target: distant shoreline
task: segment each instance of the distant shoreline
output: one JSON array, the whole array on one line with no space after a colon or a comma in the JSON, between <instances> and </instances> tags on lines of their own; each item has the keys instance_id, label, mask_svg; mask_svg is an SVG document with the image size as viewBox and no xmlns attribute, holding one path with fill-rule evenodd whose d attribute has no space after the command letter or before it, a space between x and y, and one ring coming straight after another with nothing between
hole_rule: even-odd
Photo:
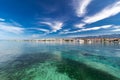
<instances>
[{"instance_id":1,"label":"distant shoreline","mask_svg":"<svg viewBox=\"0 0 120 80\"><path fill-rule=\"evenodd\" d=\"M66 42L75 43L120 43L120 38L67 38L63 39L65 38L58 39L54 38L49 38L51 39L33 39L19 40L7 40L9 41L13 41L22 42L20 41L29 42L53 42L62 43Z\"/></svg>"}]
</instances>

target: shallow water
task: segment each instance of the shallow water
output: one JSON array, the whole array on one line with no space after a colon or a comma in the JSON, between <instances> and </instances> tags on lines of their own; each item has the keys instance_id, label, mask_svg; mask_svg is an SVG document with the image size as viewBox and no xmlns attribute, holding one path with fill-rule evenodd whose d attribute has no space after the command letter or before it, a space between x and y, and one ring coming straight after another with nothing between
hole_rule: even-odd
<instances>
[{"instance_id":1,"label":"shallow water","mask_svg":"<svg viewBox=\"0 0 120 80\"><path fill-rule=\"evenodd\" d=\"M120 45L111 43L112 44L103 43L105 44L96 44L98 43L93 44L89 44L69 43L47 43L27 42L23 42L5 41L0 41L0 80L120 80Z\"/></svg>"}]
</instances>

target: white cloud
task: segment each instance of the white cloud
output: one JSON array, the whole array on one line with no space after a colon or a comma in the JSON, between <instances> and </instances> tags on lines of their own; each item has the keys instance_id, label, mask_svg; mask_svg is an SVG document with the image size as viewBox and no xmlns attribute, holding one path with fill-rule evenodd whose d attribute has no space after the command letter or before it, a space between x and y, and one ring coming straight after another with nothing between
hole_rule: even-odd
<instances>
[{"instance_id":1,"label":"white cloud","mask_svg":"<svg viewBox=\"0 0 120 80\"><path fill-rule=\"evenodd\" d=\"M41 35L37 34L34 34L33 33L32 38L37 38Z\"/></svg>"},{"instance_id":2,"label":"white cloud","mask_svg":"<svg viewBox=\"0 0 120 80\"><path fill-rule=\"evenodd\" d=\"M105 26L95 27L83 29L80 31L89 31L93 30L106 29L112 27L112 25L103 25Z\"/></svg>"},{"instance_id":3,"label":"white cloud","mask_svg":"<svg viewBox=\"0 0 120 80\"><path fill-rule=\"evenodd\" d=\"M52 30L51 32L56 32L61 29L62 29L63 25L63 23L59 21L55 21L51 22L41 22L41 23L49 26Z\"/></svg>"},{"instance_id":4,"label":"white cloud","mask_svg":"<svg viewBox=\"0 0 120 80\"><path fill-rule=\"evenodd\" d=\"M73 0L74 8L75 6L76 13L78 17L84 16L87 11L86 10L87 6L91 3L92 0Z\"/></svg>"},{"instance_id":5,"label":"white cloud","mask_svg":"<svg viewBox=\"0 0 120 80\"><path fill-rule=\"evenodd\" d=\"M21 28L18 26L14 26L11 24L3 22L0 22L0 30L13 33L18 34L23 33L24 29L25 28Z\"/></svg>"},{"instance_id":6,"label":"white cloud","mask_svg":"<svg viewBox=\"0 0 120 80\"><path fill-rule=\"evenodd\" d=\"M120 26L118 25L113 25L113 28L118 29L120 29Z\"/></svg>"},{"instance_id":7,"label":"white cloud","mask_svg":"<svg viewBox=\"0 0 120 80\"><path fill-rule=\"evenodd\" d=\"M1 18L0 17L0 21L5 21L5 19Z\"/></svg>"},{"instance_id":8,"label":"white cloud","mask_svg":"<svg viewBox=\"0 0 120 80\"><path fill-rule=\"evenodd\" d=\"M33 34L29 36L30 40L32 37L33 39L36 38L37 39L38 38L42 38L46 36L46 33L42 34Z\"/></svg>"},{"instance_id":9,"label":"white cloud","mask_svg":"<svg viewBox=\"0 0 120 80\"><path fill-rule=\"evenodd\" d=\"M114 25L104 25L102 26L89 28L84 28L79 30L68 32L64 32L61 34L63 34L76 33L80 32L89 31L97 30L102 29L107 29L113 26Z\"/></svg>"},{"instance_id":10,"label":"white cloud","mask_svg":"<svg viewBox=\"0 0 120 80\"><path fill-rule=\"evenodd\" d=\"M111 30L114 32L120 32L120 29L113 29L115 30Z\"/></svg>"},{"instance_id":11,"label":"white cloud","mask_svg":"<svg viewBox=\"0 0 120 80\"><path fill-rule=\"evenodd\" d=\"M49 33L49 30L41 28L34 28L37 30L42 31L46 33Z\"/></svg>"},{"instance_id":12,"label":"white cloud","mask_svg":"<svg viewBox=\"0 0 120 80\"><path fill-rule=\"evenodd\" d=\"M79 28L85 28L83 27L87 24L83 23L79 23L81 24L75 24L74 27Z\"/></svg>"},{"instance_id":13,"label":"white cloud","mask_svg":"<svg viewBox=\"0 0 120 80\"><path fill-rule=\"evenodd\" d=\"M87 23L88 24L89 24L102 20L106 18L108 18L112 16L117 15L119 12L120 14L120 1L117 1L119 2L115 2L114 4L108 6L101 11L96 14L92 16L85 17L83 20L83 22Z\"/></svg>"},{"instance_id":14,"label":"white cloud","mask_svg":"<svg viewBox=\"0 0 120 80\"><path fill-rule=\"evenodd\" d=\"M63 34L70 31L72 29L64 29L64 30L59 32L59 34Z\"/></svg>"},{"instance_id":15,"label":"white cloud","mask_svg":"<svg viewBox=\"0 0 120 80\"><path fill-rule=\"evenodd\" d=\"M32 34L30 38L38 38L44 36L46 34Z\"/></svg>"},{"instance_id":16,"label":"white cloud","mask_svg":"<svg viewBox=\"0 0 120 80\"><path fill-rule=\"evenodd\" d=\"M62 31L66 32L72 29L65 29Z\"/></svg>"},{"instance_id":17,"label":"white cloud","mask_svg":"<svg viewBox=\"0 0 120 80\"><path fill-rule=\"evenodd\" d=\"M115 24L113 27L114 29L110 31L116 32L120 32L120 26L119 25L115 26Z\"/></svg>"}]
</instances>

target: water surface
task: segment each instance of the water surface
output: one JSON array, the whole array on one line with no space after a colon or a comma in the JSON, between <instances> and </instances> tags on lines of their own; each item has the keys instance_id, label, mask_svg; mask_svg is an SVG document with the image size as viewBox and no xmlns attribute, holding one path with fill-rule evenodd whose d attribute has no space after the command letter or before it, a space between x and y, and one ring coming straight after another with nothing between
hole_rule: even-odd
<instances>
[{"instance_id":1,"label":"water surface","mask_svg":"<svg viewBox=\"0 0 120 80\"><path fill-rule=\"evenodd\" d=\"M5 41L0 41L0 79L5 80L120 80L120 45L116 43L106 44L108 43L100 44L97 43L93 44L89 44L69 43L47 43L27 42L23 42Z\"/></svg>"}]
</instances>

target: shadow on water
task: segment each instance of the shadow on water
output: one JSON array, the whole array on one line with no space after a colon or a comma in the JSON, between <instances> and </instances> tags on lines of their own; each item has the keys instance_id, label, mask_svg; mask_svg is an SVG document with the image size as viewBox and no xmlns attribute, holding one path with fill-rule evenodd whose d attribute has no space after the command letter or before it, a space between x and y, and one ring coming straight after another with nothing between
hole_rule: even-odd
<instances>
[{"instance_id":1,"label":"shadow on water","mask_svg":"<svg viewBox=\"0 0 120 80\"><path fill-rule=\"evenodd\" d=\"M78 62L68 59L64 59L64 61L60 64L57 65L58 68L57 69L58 72L62 73L66 73L70 78L74 80L74 79L77 80L120 80L120 79L117 78L105 72L92 68L82 63Z\"/></svg>"},{"instance_id":2,"label":"shadow on water","mask_svg":"<svg viewBox=\"0 0 120 80\"><path fill-rule=\"evenodd\" d=\"M14 62L9 63L5 70L6 70L7 75L7 79L4 80L57 80L55 79L52 79L48 78L52 76L50 76L46 79L44 79L44 76L43 79L39 79L41 74L48 74L43 72L46 72L41 70L45 68L38 67L40 68L36 67L36 66L40 66L42 65L37 65L36 64L48 62L49 62L49 61L53 63L50 63L50 65L45 65L44 67L47 67L49 69L50 66L54 66L57 68L55 69L57 73L65 74L72 80L120 80L120 79L118 79L111 75L107 73L90 67L82 63L74 61L69 59L61 58L61 60L57 60L55 55L46 53L37 53L39 54L35 53L37 54L30 54L22 55L22 56L17 58ZM30 72L30 69L33 71L28 74L27 75L28 71L27 73L28 69ZM38 75L40 76L36 79L33 78L37 75ZM57 79L58 80L64 80L62 79ZM34 65L36 65L35 68ZM24 77L29 77L27 78ZM33 67L31 67L32 65ZM52 75L51 73L50 75ZM53 76L55 76L54 74ZM34 69L31 69L32 68ZM38 71L40 72L37 72Z\"/></svg>"}]
</instances>

